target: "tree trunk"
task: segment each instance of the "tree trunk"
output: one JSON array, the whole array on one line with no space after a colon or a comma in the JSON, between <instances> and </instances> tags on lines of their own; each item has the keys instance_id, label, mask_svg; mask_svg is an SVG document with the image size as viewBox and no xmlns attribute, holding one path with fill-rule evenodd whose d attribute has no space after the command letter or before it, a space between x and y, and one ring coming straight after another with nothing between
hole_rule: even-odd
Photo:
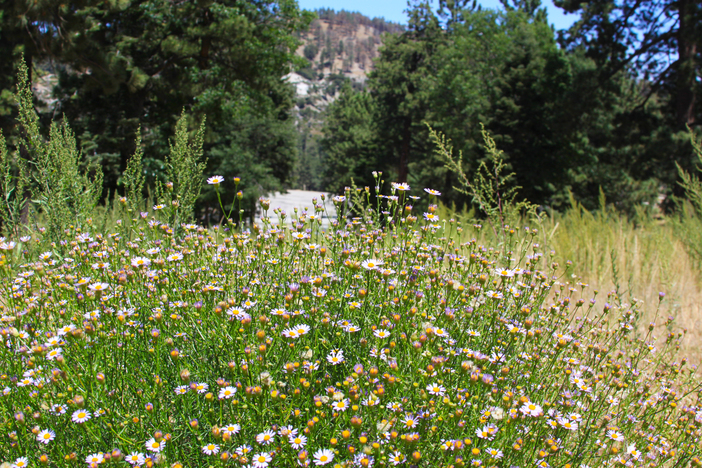
<instances>
[{"instance_id":1,"label":"tree trunk","mask_svg":"<svg viewBox=\"0 0 702 468\"><path fill-rule=\"evenodd\" d=\"M696 71L695 62L697 50L696 37L694 33L695 25L695 12L696 8L694 0L678 0L679 25L678 36L678 54L676 112L677 120L680 126L684 127L695 123L694 111L696 99L695 90Z\"/></svg>"},{"instance_id":2,"label":"tree trunk","mask_svg":"<svg viewBox=\"0 0 702 468\"><path fill-rule=\"evenodd\" d=\"M211 37L207 36L202 39L201 48L198 60L198 64L201 69L207 69L209 65L209 55L211 44Z\"/></svg>"},{"instance_id":3,"label":"tree trunk","mask_svg":"<svg viewBox=\"0 0 702 468\"><path fill-rule=\"evenodd\" d=\"M199 67L203 70L209 68L209 60L210 50L212 43L212 37L206 36L201 39L201 47L198 59L198 63ZM204 16L204 24L209 26L212 22L212 19L209 8L205 8L203 16Z\"/></svg>"},{"instance_id":4,"label":"tree trunk","mask_svg":"<svg viewBox=\"0 0 702 468\"><path fill-rule=\"evenodd\" d=\"M403 136L400 153L398 172L398 182L400 183L407 182L408 171L407 167L408 163L410 149L411 133L411 121L409 118L405 120L403 131Z\"/></svg>"}]
</instances>

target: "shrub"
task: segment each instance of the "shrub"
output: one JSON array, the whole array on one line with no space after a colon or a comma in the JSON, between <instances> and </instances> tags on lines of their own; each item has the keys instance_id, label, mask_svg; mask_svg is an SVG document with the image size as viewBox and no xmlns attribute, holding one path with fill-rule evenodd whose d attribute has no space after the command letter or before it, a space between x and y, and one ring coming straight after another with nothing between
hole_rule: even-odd
<instances>
[{"instance_id":1,"label":"shrub","mask_svg":"<svg viewBox=\"0 0 702 468\"><path fill-rule=\"evenodd\" d=\"M103 177L101 169L89 166L81 171L80 165L84 163L82 155L78 149L75 137L67 123L51 123L48 141L40 132L38 116L33 107L33 97L26 63L21 60L19 67L16 99L19 113L18 118L22 132L17 155L12 156L8 150L4 138L0 137L1 170L0 197L4 201L0 212L6 233L15 234L32 226L36 228L41 215L50 238L57 240L66 226L77 223L81 225L89 221L101 197Z\"/></svg>"},{"instance_id":2,"label":"shrub","mask_svg":"<svg viewBox=\"0 0 702 468\"><path fill-rule=\"evenodd\" d=\"M168 214L168 221L172 223L177 230L181 223L191 223L194 218L194 207L202 189L203 179L203 172L206 166L203 149L205 125L204 117L193 139L188 136L188 117L184 110L176 124L174 140L170 145L170 151L166 158L166 174L168 182L164 185L158 183L157 188L158 209L163 210ZM135 158L140 154L138 149Z\"/></svg>"}]
</instances>

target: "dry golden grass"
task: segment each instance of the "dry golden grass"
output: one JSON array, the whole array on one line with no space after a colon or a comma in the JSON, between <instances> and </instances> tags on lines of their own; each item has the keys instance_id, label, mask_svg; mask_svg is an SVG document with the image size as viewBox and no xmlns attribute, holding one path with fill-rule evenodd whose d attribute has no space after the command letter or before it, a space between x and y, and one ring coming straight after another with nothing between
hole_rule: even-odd
<instances>
[{"instance_id":1,"label":"dry golden grass","mask_svg":"<svg viewBox=\"0 0 702 468\"><path fill-rule=\"evenodd\" d=\"M557 252L558 257L573 261L575 271L582 280L602 293L616 291L623 302L630 302L634 299L643 301L641 325L644 329L654 320L659 301L659 292L665 292L656 323L660 325L669 315L674 318L670 331L687 330L680 353L699 365L702 361L702 293L700 273L681 241L677 237L672 223L648 218L637 224L611 211L602 210L593 214L576 207L562 214L548 218L543 225L546 245ZM658 337L668 331L663 327L656 327Z\"/></svg>"},{"instance_id":2,"label":"dry golden grass","mask_svg":"<svg viewBox=\"0 0 702 468\"><path fill-rule=\"evenodd\" d=\"M542 251L555 251L555 257L562 267L568 259L573 263L571 271L577 277L562 278L562 282L576 283L580 281L589 285L586 294L597 290L600 302L611 292L615 292L622 304L631 304L635 299L642 313L639 321L640 331L644 334L650 322L656 321L655 337L660 338L670 332L687 331L679 353L698 365L702 363L702 276L682 242L673 222L648 215L641 215L636 223L608 208L591 213L574 204L569 210L542 218L538 242L542 244ZM454 213L442 206L439 210L441 218L454 217L468 224L471 213ZM494 244L491 229L483 228L481 232L481 242ZM674 318L672 325L663 325L669 315ZM469 238L476 232L468 229L463 236ZM661 292L666 293L659 310L659 296ZM536 227L534 220L520 224Z\"/></svg>"}]
</instances>

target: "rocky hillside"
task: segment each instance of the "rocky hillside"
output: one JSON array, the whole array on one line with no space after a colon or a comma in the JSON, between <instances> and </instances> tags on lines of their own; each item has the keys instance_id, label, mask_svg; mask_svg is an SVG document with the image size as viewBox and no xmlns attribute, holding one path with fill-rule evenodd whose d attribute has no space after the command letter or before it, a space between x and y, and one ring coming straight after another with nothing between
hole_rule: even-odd
<instances>
[{"instance_id":1,"label":"rocky hillside","mask_svg":"<svg viewBox=\"0 0 702 468\"><path fill-rule=\"evenodd\" d=\"M373 67L373 59L377 57L383 33L396 33L402 31L403 26L388 22L381 18L369 18L361 14L344 11L336 12L330 9L317 10L318 18L311 25L308 31L301 34L302 44L296 53L307 61L307 66L299 69L288 78L297 87L298 97L319 96L323 103L333 97L340 81L347 78L358 84L362 84Z\"/></svg>"},{"instance_id":2,"label":"rocky hillside","mask_svg":"<svg viewBox=\"0 0 702 468\"><path fill-rule=\"evenodd\" d=\"M324 157L320 144L321 132L324 116L323 110L335 99L339 90L346 80L350 80L353 87L362 88L373 67L374 60L378 55L384 33L394 34L403 31L403 26L377 18L371 19L358 13L352 13L344 11L336 12L330 9L317 10L318 19L314 21L308 31L301 35L302 45L297 49L297 54L306 60L306 65L288 76L288 80L297 87L297 104L294 112L299 134L298 160L292 179L291 188L306 190L321 190L324 186Z\"/></svg>"}]
</instances>

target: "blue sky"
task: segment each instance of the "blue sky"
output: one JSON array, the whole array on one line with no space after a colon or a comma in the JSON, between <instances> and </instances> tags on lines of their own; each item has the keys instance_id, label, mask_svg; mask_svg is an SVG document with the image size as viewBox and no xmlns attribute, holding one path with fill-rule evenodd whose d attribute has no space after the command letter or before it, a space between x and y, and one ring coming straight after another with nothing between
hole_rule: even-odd
<instances>
[{"instance_id":1,"label":"blue sky","mask_svg":"<svg viewBox=\"0 0 702 468\"><path fill-rule=\"evenodd\" d=\"M323 7L337 10L357 11L369 17L382 17L387 20L399 23L406 24L407 18L404 12L407 6L407 0L298 0L300 7L304 9L312 10ZM542 4L547 8L549 23L554 25L558 29L564 29L568 27L577 19L577 15L565 15L561 9L557 8L553 5L552 0L542 0ZM493 9L502 8L499 0L478 0L483 7Z\"/></svg>"}]
</instances>

